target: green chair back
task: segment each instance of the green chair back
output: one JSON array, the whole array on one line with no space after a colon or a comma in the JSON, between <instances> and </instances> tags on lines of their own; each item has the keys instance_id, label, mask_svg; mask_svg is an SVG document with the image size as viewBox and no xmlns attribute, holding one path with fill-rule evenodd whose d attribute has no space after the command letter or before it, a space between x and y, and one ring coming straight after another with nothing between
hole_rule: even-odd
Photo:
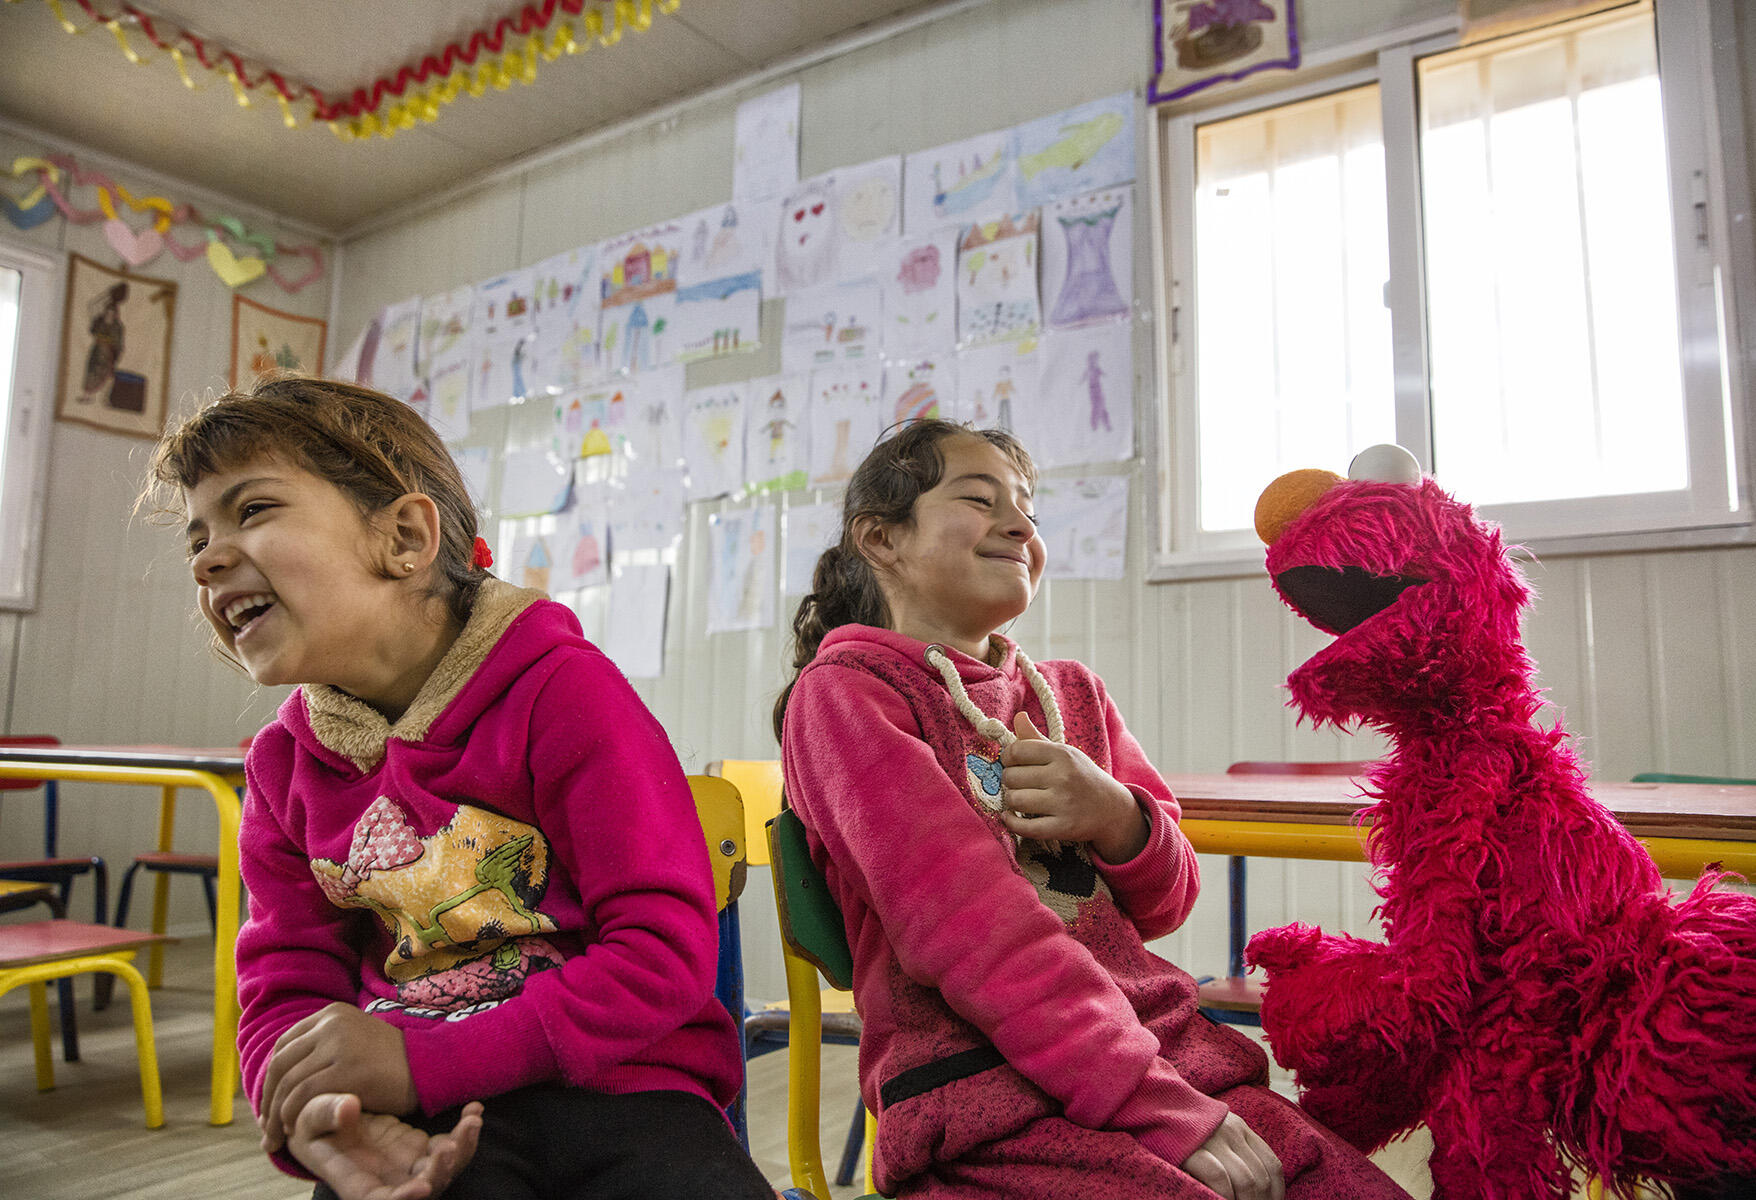
<instances>
[{"instance_id":1,"label":"green chair back","mask_svg":"<svg viewBox=\"0 0 1756 1200\"><path fill-rule=\"evenodd\" d=\"M813 964L833 987L844 991L852 988L852 959L841 911L810 856L804 826L792 809L783 809L766 824L783 937L798 956Z\"/></svg>"}]
</instances>

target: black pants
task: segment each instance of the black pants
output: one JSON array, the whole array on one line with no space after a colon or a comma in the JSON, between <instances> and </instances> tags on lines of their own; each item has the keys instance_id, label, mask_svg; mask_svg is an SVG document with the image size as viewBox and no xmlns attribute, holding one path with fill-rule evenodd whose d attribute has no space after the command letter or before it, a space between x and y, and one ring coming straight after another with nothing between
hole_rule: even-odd
<instances>
[{"instance_id":1,"label":"black pants","mask_svg":"<svg viewBox=\"0 0 1756 1200\"><path fill-rule=\"evenodd\" d=\"M688 1093L664 1091L611 1095L554 1085L537 1085L484 1100L483 1129L474 1159L443 1194L446 1200L726 1200L773 1200L774 1191L741 1146L723 1116L706 1100ZM449 1131L460 1117L459 1108L430 1117L404 1118L431 1133ZM336 1200L336 1193L319 1182L313 1200Z\"/></svg>"}]
</instances>

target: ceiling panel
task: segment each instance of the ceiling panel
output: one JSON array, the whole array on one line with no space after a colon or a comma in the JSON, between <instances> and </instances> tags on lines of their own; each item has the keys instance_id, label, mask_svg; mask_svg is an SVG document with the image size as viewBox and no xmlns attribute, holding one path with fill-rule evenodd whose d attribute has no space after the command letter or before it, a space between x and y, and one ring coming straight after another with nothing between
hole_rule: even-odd
<instances>
[{"instance_id":1,"label":"ceiling panel","mask_svg":"<svg viewBox=\"0 0 1756 1200\"><path fill-rule=\"evenodd\" d=\"M432 123L387 138L346 144L322 125L287 131L271 95L258 91L251 109L241 111L225 78L190 66L199 89L187 90L172 63L136 30L130 41L148 62L130 65L111 37L71 4L62 6L82 33L69 37L44 2L0 3L0 38L6 70L0 73L0 117L200 185L333 234L550 146L608 127L663 104L737 79L873 22L940 5L943 0L683 0L671 16L654 12L651 30L540 66L535 83L456 100ZM346 93L519 10L514 0L422 0L417 4L362 4L354 0L293 0L250 6L232 0L144 0L138 6L169 26L186 28L335 95Z\"/></svg>"}]
</instances>

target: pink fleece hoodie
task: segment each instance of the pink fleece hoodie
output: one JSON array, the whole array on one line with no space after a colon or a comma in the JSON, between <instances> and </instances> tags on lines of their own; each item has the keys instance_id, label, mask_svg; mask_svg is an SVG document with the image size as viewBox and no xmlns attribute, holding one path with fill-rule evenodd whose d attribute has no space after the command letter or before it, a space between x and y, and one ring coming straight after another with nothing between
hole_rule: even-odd
<instances>
[{"instance_id":1,"label":"pink fleece hoodie","mask_svg":"<svg viewBox=\"0 0 1756 1200\"><path fill-rule=\"evenodd\" d=\"M242 1067L248 1092L257 1105L272 1046L287 1028L334 1000L357 1005L402 1029L421 1108L429 1113L538 1082L558 1082L608 1093L680 1089L725 1106L740 1086L741 1062L735 1024L713 995L718 931L707 852L690 792L667 736L610 661L584 639L573 613L535 593L490 580L462 634L397 724L336 689L309 685L295 692L250 747L241 844L243 877L252 901L237 947ZM284 1153L277 1163L303 1175Z\"/></svg>"},{"instance_id":2,"label":"pink fleece hoodie","mask_svg":"<svg viewBox=\"0 0 1756 1200\"><path fill-rule=\"evenodd\" d=\"M1066 737L1132 791L1151 823L1149 843L1133 861L1110 865L1080 846L1054 853L1010 834L997 815L1000 749L960 715L920 641L865 625L832 631L798 680L785 715L783 749L787 795L810 833L813 855L840 904L855 959L855 997L865 1025L860 1050L863 1097L879 1116L876 1180L887 1195L934 1160L947 1161L1053 1113L1090 1128L1127 1131L1167 1163L1181 1164L1218 1126L1228 1111L1212 1094L1266 1078L1266 1058L1253 1041L1196 1013L1194 980L1142 944L1177 927L1190 911L1199 885L1195 852L1177 828L1178 805L1091 672L1072 660L1038 663L1058 702ZM1042 730L1049 724L1017 661L1015 645L998 637L1004 655L996 667L947 650L972 701L1008 726L1022 708Z\"/></svg>"}]
</instances>

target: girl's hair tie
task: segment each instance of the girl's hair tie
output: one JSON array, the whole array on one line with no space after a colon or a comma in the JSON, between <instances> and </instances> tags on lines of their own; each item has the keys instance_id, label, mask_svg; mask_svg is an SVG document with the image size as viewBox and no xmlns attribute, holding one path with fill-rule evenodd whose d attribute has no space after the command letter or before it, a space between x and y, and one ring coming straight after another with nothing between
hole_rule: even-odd
<instances>
[{"instance_id":1,"label":"girl's hair tie","mask_svg":"<svg viewBox=\"0 0 1756 1200\"><path fill-rule=\"evenodd\" d=\"M485 570L493 564L493 555L484 538L479 536L474 539L472 558L472 564L476 569Z\"/></svg>"}]
</instances>

